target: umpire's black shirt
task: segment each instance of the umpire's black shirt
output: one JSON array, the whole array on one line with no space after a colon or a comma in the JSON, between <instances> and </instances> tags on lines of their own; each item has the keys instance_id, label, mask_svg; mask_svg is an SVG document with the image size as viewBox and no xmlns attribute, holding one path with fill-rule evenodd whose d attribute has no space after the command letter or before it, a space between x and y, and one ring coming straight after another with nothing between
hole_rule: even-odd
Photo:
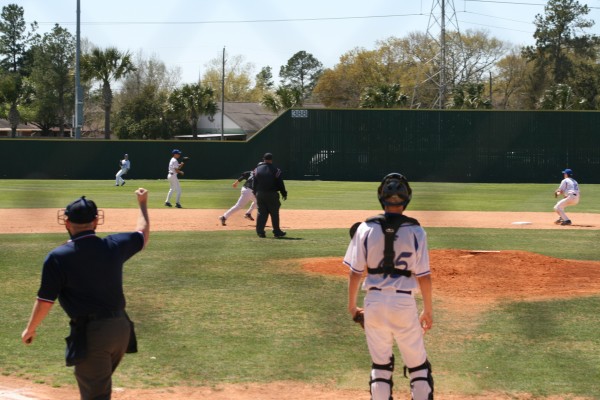
<instances>
[{"instance_id":1,"label":"umpire's black shirt","mask_svg":"<svg viewBox=\"0 0 600 400\"><path fill-rule=\"evenodd\" d=\"M275 192L279 191L283 197L287 197L287 193L282 176L282 171L271 163L265 163L263 162L258 165L254 171L254 175L253 192L255 193Z\"/></svg>"},{"instance_id":2,"label":"umpire's black shirt","mask_svg":"<svg viewBox=\"0 0 600 400\"><path fill-rule=\"evenodd\" d=\"M120 233L101 238L97 237L94 231L84 231L74 236L66 243L52 250L47 256L43 266L42 275L42 280L38 295L39 300L53 303L57 297L62 307L71 319L105 311L116 311L125 309L125 300L122 283L123 265L127 260L144 247L144 238L141 232Z\"/></svg>"}]
</instances>

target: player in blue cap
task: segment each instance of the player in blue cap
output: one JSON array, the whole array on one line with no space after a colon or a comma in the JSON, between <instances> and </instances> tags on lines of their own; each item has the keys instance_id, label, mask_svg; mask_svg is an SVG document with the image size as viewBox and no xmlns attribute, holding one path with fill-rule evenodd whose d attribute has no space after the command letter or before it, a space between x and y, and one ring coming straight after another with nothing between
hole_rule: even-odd
<instances>
[{"instance_id":1,"label":"player in blue cap","mask_svg":"<svg viewBox=\"0 0 600 400\"><path fill-rule=\"evenodd\" d=\"M179 163L178 159L181 157L182 152L178 149L172 149L172 157L169 163L168 170L168 174L167 178L170 184L170 188L165 202L165 206L172 207L172 205L170 202L171 195L176 191L176 208L182 208L180 201L182 190L178 178L178 174L184 175L184 173L181 169L184 167L184 162Z\"/></svg>"},{"instance_id":2,"label":"player in blue cap","mask_svg":"<svg viewBox=\"0 0 600 400\"><path fill-rule=\"evenodd\" d=\"M565 207L579 204L580 194L578 183L573 177L573 173L572 169L568 168L562 171L563 179L555 193L555 197L563 196L563 198L557 202L554 208L555 212L560 216L554 223L564 226L573 224L567 216L564 210Z\"/></svg>"}]
</instances>

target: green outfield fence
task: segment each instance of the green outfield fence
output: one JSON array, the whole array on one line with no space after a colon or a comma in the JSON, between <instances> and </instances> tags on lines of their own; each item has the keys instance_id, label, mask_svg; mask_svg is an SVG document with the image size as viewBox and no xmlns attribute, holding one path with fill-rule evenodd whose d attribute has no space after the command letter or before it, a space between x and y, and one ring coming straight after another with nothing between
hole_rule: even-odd
<instances>
[{"instance_id":1,"label":"green outfield fence","mask_svg":"<svg viewBox=\"0 0 600 400\"><path fill-rule=\"evenodd\" d=\"M567 167L573 168L580 182L600 184L600 113L596 112L399 110L290 109L247 141L132 141L76 139L1 139L0 178L8 179L39 178L66 179L112 179L118 168L118 160L127 152L133 162L129 178L146 179L165 178L171 150L177 147L192 158L186 167L186 177L194 179L216 179L235 178L243 171L254 167L266 151L274 154L274 162L282 168L286 179L303 180L310 179L331 180L376 181L389 172L398 170L414 181L479 182L556 182L561 178L560 170Z\"/></svg>"}]
</instances>

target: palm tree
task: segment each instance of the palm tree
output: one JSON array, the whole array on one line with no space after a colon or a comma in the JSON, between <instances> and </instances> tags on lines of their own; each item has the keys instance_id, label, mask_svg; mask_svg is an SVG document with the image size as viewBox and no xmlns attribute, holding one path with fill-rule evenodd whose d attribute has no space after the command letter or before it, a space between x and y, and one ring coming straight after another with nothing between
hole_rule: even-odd
<instances>
[{"instance_id":1,"label":"palm tree","mask_svg":"<svg viewBox=\"0 0 600 400\"><path fill-rule=\"evenodd\" d=\"M131 58L130 52L121 53L117 48L110 47L104 50L98 48L94 48L91 53L83 56L81 60L81 65L82 75L85 80L97 80L102 82L103 109L105 114L105 126L104 131L105 135L105 139L110 139L110 120L113 96L111 86L111 81L117 81L123 78L128 74L136 70Z\"/></svg>"},{"instance_id":2,"label":"palm tree","mask_svg":"<svg viewBox=\"0 0 600 400\"><path fill-rule=\"evenodd\" d=\"M209 87L202 86L199 84L186 84L179 88L175 89L171 94L169 98L169 103L170 111L174 113L180 113L184 115L190 125L193 137L197 139L197 126L198 118L202 115L214 116L216 114L218 107L214 97L214 90Z\"/></svg>"}]
</instances>

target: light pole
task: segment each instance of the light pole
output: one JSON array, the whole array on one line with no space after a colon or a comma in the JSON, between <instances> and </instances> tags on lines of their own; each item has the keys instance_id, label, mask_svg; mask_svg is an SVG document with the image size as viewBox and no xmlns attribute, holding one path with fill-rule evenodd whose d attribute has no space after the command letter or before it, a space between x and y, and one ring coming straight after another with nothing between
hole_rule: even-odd
<instances>
[{"instance_id":1,"label":"light pole","mask_svg":"<svg viewBox=\"0 0 600 400\"><path fill-rule=\"evenodd\" d=\"M83 124L83 91L81 86L80 77L80 6L80 0L77 0L76 17L76 47L75 70L75 104L74 117L75 139L81 139L81 128Z\"/></svg>"},{"instance_id":2,"label":"light pole","mask_svg":"<svg viewBox=\"0 0 600 400\"><path fill-rule=\"evenodd\" d=\"M222 91L221 108L221 141L225 140L224 139L224 107L225 75L225 46L223 49L222 70L222 78L221 87Z\"/></svg>"}]
</instances>

